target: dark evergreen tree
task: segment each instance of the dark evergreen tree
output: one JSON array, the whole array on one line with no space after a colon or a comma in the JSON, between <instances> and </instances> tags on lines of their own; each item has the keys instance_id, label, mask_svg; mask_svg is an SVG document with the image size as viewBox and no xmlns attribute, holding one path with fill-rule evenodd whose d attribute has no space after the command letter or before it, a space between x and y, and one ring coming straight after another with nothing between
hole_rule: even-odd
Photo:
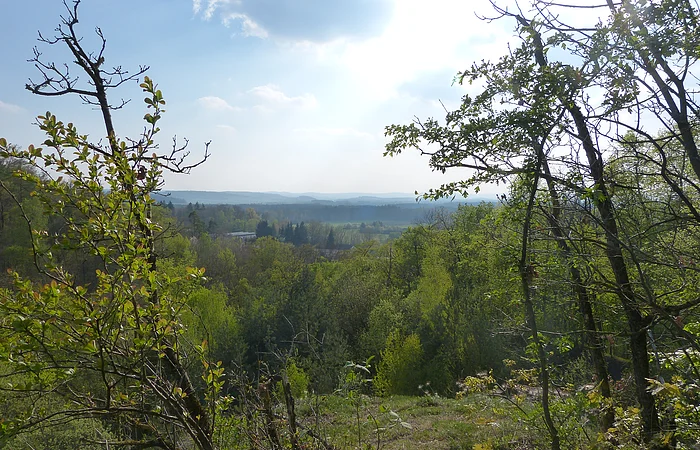
<instances>
[{"instance_id":1,"label":"dark evergreen tree","mask_svg":"<svg viewBox=\"0 0 700 450\"><path fill-rule=\"evenodd\" d=\"M292 241L295 246L305 245L309 243L308 232L307 228L303 222L299 223L294 229L293 237Z\"/></svg>"},{"instance_id":2,"label":"dark evergreen tree","mask_svg":"<svg viewBox=\"0 0 700 450\"><path fill-rule=\"evenodd\" d=\"M204 231L204 224L195 210L193 210L188 216L190 221L193 235L200 236Z\"/></svg>"},{"instance_id":3,"label":"dark evergreen tree","mask_svg":"<svg viewBox=\"0 0 700 450\"><path fill-rule=\"evenodd\" d=\"M259 222L258 223L256 227L256 235L258 238L268 236L274 236L275 234L275 229L271 226L268 224L267 220L263 220Z\"/></svg>"},{"instance_id":4,"label":"dark evergreen tree","mask_svg":"<svg viewBox=\"0 0 700 450\"><path fill-rule=\"evenodd\" d=\"M285 242L287 242L292 243L294 239L294 230L293 226L291 222L288 222L286 226L285 227L283 235Z\"/></svg>"},{"instance_id":5,"label":"dark evergreen tree","mask_svg":"<svg viewBox=\"0 0 700 450\"><path fill-rule=\"evenodd\" d=\"M216 234L218 231L219 227L217 223L214 219L210 219L208 223L207 232L210 234Z\"/></svg>"},{"instance_id":6,"label":"dark evergreen tree","mask_svg":"<svg viewBox=\"0 0 700 450\"><path fill-rule=\"evenodd\" d=\"M329 232L328 237L326 243L326 248L329 249L334 249L336 245L335 240L335 238L333 228L331 228Z\"/></svg>"}]
</instances>

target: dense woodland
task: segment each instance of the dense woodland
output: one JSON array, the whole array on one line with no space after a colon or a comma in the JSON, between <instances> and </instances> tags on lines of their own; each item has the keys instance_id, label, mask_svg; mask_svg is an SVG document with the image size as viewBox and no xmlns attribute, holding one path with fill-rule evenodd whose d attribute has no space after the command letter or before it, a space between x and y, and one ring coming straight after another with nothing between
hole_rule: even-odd
<instances>
[{"instance_id":1,"label":"dense woodland","mask_svg":"<svg viewBox=\"0 0 700 450\"><path fill-rule=\"evenodd\" d=\"M255 232L257 237L273 236L295 245L309 244L325 249L348 249L356 244L372 240L383 242L400 236L402 230L411 224L432 221L435 216L457 208L454 206L449 210L443 207L427 206L421 209L396 207L392 205L380 206L333 206L285 205L208 205L195 203L176 207L169 203L160 203L170 210L173 217L177 219L183 233L190 237L198 237L205 233L212 237L243 232ZM333 216L336 220L329 223L318 218L327 215ZM364 214L355 214L356 210L364 210ZM389 218L389 223L382 222L382 218ZM350 220L339 220L343 215Z\"/></svg>"},{"instance_id":2,"label":"dense woodland","mask_svg":"<svg viewBox=\"0 0 700 450\"><path fill-rule=\"evenodd\" d=\"M444 120L428 119L387 127L387 156L419 150L433 169L471 168L471 178L434 189L426 198L450 196L489 182L506 186L498 204L465 205L454 211L438 211L404 230L381 233L383 223L354 224L361 238L349 241L338 224L305 223L294 217L267 217L251 208L196 206L174 209L153 200L168 172L185 173L207 161L208 147L193 161L185 144L166 151L154 147L166 100L142 67L134 73L103 66L105 45L90 53L79 38L78 2L70 3L55 38L40 38L42 46L66 45L75 59L75 70L92 81L81 88L76 75L34 53L43 79L26 87L37 95L77 94L101 112L107 137L96 144L50 112L37 118L47 140L38 147L0 140L0 422L0 448L261 448L340 448L323 429L323 402L332 397L348 404L357 428L355 447L381 448L381 434L412 426L393 411L367 409L368 398L417 395L426 408L440 406L441 399L481 396L503 399L512 419L491 428L521 425L517 440L506 434L476 444L464 435L449 448L696 448L700 439L700 312L700 164L695 70L700 48L700 13L696 4L687 0L625 1L586 6L600 11L602 21L584 24L563 21L577 8L536 0L529 10L495 8L492 20L511 21L519 40L499 60L477 62L454 79L475 89ZM108 91L136 79L145 96L145 130L140 137L122 138L112 124ZM362 441L362 424L373 425L377 441ZM234 231L256 231L257 239L245 240L225 234Z\"/></svg>"}]
</instances>

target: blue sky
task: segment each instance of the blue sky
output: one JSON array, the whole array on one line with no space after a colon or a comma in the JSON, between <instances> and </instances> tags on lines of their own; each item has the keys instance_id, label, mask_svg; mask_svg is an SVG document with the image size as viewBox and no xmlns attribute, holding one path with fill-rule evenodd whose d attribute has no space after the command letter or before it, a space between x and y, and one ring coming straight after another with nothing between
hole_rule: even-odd
<instances>
[{"instance_id":1,"label":"blue sky","mask_svg":"<svg viewBox=\"0 0 700 450\"><path fill-rule=\"evenodd\" d=\"M79 30L84 34L86 47L95 42L93 28L99 25L107 38L106 65L135 69L141 64L151 66L149 74L164 93L168 109L162 121L161 146L168 148L172 135L189 138L193 156L202 150L203 142L211 140L211 159L187 176L166 176L166 189L314 192L422 192L441 183L467 176L464 172L432 173L418 154L405 154L395 158L383 158L384 125L410 122L413 117L445 116L440 102L455 108L466 88L450 85L454 74L476 60L501 56L512 37L512 24L505 21L489 24L479 21L473 12L489 13L487 0L119 0L82 0ZM97 139L103 134L99 113L74 98L35 97L23 88L28 78L38 73L26 60L31 57L38 30L49 37L64 11L61 0L2 0L4 38L0 43L0 135L23 147L44 140L32 123L35 116L49 110ZM119 136L136 136L142 127L143 104L140 90L135 83L111 92L112 102L124 97L134 99L126 108L114 114ZM48 60L68 61L65 49L38 45Z\"/></svg>"}]
</instances>

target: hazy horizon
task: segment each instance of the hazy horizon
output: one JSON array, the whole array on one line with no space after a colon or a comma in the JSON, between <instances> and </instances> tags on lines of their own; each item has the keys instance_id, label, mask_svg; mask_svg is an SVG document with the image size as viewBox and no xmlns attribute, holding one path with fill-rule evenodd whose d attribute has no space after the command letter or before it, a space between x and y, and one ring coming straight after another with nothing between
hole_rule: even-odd
<instances>
[{"instance_id":1,"label":"hazy horizon","mask_svg":"<svg viewBox=\"0 0 700 450\"><path fill-rule=\"evenodd\" d=\"M341 205L409 205L419 203L430 203L434 201L427 201L414 194L390 193L327 193L311 192L301 193L281 192L231 191L179 190L164 190L155 194L155 198L175 204L200 203L207 204L268 204L325 204L329 203ZM495 201L495 197L482 194L466 198L460 197L438 199L435 203L443 204L452 203L476 203L484 201Z\"/></svg>"},{"instance_id":2,"label":"hazy horizon","mask_svg":"<svg viewBox=\"0 0 700 450\"><path fill-rule=\"evenodd\" d=\"M211 140L211 159L187 176L166 174L167 190L251 191L255 192L404 193L423 192L447 182L467 178L469 171L431 172L427 160L412 151L395 158L383 158L385 125L410 123L414 116L444 118L443 106L456 109L463 95L476 87L452 86L454 75L477 60L506 51L515 24L505 21L490 25L477 19L474 12L490 12L489 0L466 2L439 0L427 3L416 0L353 0L341 4L318 0L295 3L273 0L262 7L254 0L202 0L97 2L88 0L81 2L79 30L87 50L95 50L94 28L99 26L107 40L105 55L107 67L119 65L132 72L141 64L151 66L148 74L162 91L167 104L158 141L167 152L172 136L189 138L193 159L202 154L204 143ZM5 34L13 38L0 46L5 69L0 74L0 134L21 147L43 142L45 138L33 124L37 115L49 110L65 122L73 122L80 133L92 135L97 142L104 133L100 112L82 104L77 97L39 97L23 89L28 79L40 76L29 60L36 45L46 60L69 64L73 75L81 75L64 48L37 43L37 31L51 38L65 8L59 0L37 0L30 2L9 2L4 9ZM129 83L110 93L113 104L124 98L133 101L113 114L119 138L139 136L145 107L137 83Z\"/></svg>"}]
</instances>

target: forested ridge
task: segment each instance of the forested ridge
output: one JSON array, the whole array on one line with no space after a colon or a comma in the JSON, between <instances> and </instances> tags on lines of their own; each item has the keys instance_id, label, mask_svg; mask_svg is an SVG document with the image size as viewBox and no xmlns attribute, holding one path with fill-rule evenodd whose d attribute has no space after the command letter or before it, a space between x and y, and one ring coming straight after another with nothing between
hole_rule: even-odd
<instances>
[{"instance_id":1,"label":"forested ridge","mask_svg":"<svg viewBox=\"0 0 700 450\"><path fill-rule=\"evenodd\" d=\"M687 0L611 1L598 5L566 5L535 0L530 10L494 7L490 21L510 21L519 39L498 60L477 62L454 78L471 92L442 120L430 118L386 127L386 157L418 150L434 170L471 169L469 178L440 186L424 195L425 199L465 195L487 182L505 186L497 204L462 205L456 211L436 210L406 229L377 222L341 225L304 220L285 210L193 205L177 208L155 197L169 173L188 173L209 159L209 143L198 150L176 140L167 151L157 146L165 98L143 66L134 72L104 66L106 39L97 28L98 49L84 49L78 24L79 1L70 2L54 37L39 37L43 47L66 46L76 64L63 66L34 53L41 78L25 86L37 96L78 95L102 116L106 137L96 142L50 112L36 118L47 139L38 146L0 141L0 414L0 448L226 448L389 448L421 443L433 425L418 427L421 408L430 415L456 412L471 430L424 444L436 448L619 448L680 449L700 446L700 340L700 157L697 146L696 63L700 46L699 6ZM113 125L109 91L136 82L144 95L144 129L140 136L122 137ZM579 8L600 11L600 21L564 20ZM249 240L230 234L235 231L256 232ZM346 429L330 431L337 420Z\"/></svg>"}]
</instances>

